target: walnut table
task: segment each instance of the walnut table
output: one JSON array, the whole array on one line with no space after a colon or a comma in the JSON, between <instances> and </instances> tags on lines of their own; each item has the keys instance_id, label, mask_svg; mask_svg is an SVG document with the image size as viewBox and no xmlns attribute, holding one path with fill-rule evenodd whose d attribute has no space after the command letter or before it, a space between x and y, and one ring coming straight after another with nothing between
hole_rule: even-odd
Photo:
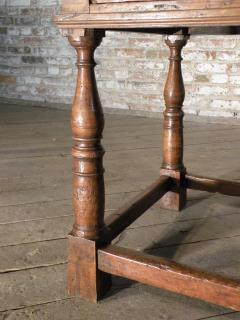
<instances>
[{"instance_id":1,"label":"walnut table","mask_svg":"<svg viewBox=\"0 0 240 320\"><path fill-rule=\"evenodd\" d=\"M230 308L240 311L240 281L204 272L161 258L114 245L110 242L158 200L163 208L182 211L186 203L186 192L187 188L221 193L225 195L240 196L240 183L233 182L189 174L183 164L183 114L182 107L185 93L181 70L181 51L186 44L192 27L210 26L215 27L228 27L240 25L240 0L156 0L152 1L122 0L62 0L61 14L55 17L55 21L64 36L68 37L70 44L76 49L78 74L75 97L73 102L71 122L74 145L72 150L73 160L73 202L75 219L73 228L68 238L69 251L68 268L68 290L71 295L79 294L84 299L93 302L101 298L111 285L111 274L116 275ZM95 81L93 53L106 29L137 30L147 32L167 33L165 41L170 53L168 74L164 91L165 104L163 138L163 158L159 178L141 194L118 210L114 214L104 221L104 183L102 158L105 153L100 143L104 124L104 119Z\"/></svg>"}]
</instances>

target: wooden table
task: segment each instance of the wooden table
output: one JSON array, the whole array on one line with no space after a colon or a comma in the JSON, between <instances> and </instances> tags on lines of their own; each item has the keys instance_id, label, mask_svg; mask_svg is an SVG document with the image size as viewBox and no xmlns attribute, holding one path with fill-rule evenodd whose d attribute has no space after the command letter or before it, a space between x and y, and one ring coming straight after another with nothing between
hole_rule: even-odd
<instances>
[{"instance_id":1,"label":"wooden table","mask_svg":"<svg viewBox=\"0 0 240 320\"><path fill-rule=\"evenodd\" d=\"M68 238L69 251L68 268L68 290L71 295L79 294L84 299L93 302L101 298L110 287L112 274L127 278L240 311L240 281L204 272L164 259L115 245L111 245L111 241L156 202L160 201L162 208L181 211L185 207L187 188L221 193L225 195L240 196L240 183L188 174L183 163L183 114L182 107L185 95L181 69L181 51L187 43L190 34L189 27L214 26L238 26L240 22L240 0L166 0L162 1L114 0L62 0L62 12L54 19L64 36L68 37L70 44L76 49L78 74L75 97L73 102L71 122L74 145L72 150L73 160L73 203L75 218L73 228ZM104 153L101 143L104 119L94 74L94 51L99 44L106 29L123 29L129 31L137 29L150 32L167 33L165 41L170 50L169 69L164 92L166 108L164 112L163 157L159 178L143 192L104 221L104 171L102 161Z\"/></svg>"}]
</instances>

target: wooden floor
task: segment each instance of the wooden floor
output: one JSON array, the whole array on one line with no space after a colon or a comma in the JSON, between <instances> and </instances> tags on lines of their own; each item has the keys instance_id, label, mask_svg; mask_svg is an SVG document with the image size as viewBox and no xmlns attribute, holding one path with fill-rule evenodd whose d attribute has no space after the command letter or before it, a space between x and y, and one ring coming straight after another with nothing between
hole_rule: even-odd
<instances>
[{"instance_id":1,"label":"wooden floor","mask_svg":"<svg viewBox=\"0 0 240 320\"><path fill-rule=\"evenodd\" d=\"M0 319L79 320L121 320L128 319L161 320L232 320L240 319L240 313L235 312L123 279L114 278L114 285L108 296L97 305L93 305L74 298L68 298L66 290L66 235L70 230L72 222L71 199L71 157L69 153L71 145L71 136L69 128L69 112L19 106L1 105L0 110L0 253ZM189 195L188 207L181 213L162 210L157 203L115 240L123 246L143 250L210 271L216 272L240 279L240 198L228 197L193 191ZM161 162L161 124L159 119L113 115L106 115L106 126L104 134L106 181L106 214L110 213L126 200L148 185L157 176ZM189 172L202 173L217 177L240 180L240 126L205 124L185 122L185 162Z\"/></svg>"}]
</instances>

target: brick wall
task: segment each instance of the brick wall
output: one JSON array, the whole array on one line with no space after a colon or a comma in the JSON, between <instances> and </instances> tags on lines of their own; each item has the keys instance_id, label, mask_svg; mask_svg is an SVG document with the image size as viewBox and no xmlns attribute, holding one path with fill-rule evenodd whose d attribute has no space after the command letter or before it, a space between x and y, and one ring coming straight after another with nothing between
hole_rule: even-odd
<instances>
[{"instance_id":1,"label":"brick wall","mask_svg":"<svg viewBox=\"0 0 240 320\"><path fill-rule=\"evenodd\" d=\"M74 91L76 70L74 65L75 61L75 52L68 44L66 39L61 37L58 30L52 23L52 17L58 10L60 0L0 0L0 100L29 101L37 105L52 105L60 107L70 104ZM161 35L118 32L109 31L95 54L98 65L96 69L99 90L104 108L116 108L143 113L148 112L157 113L163 109L162 93L167 69L167 62L168 52ZM185 112L196 115L219 116L234 118L240 118L240 36L208 36L193 36L183 52L183 71L186 89Z\"/></svg>"}]
</instances>

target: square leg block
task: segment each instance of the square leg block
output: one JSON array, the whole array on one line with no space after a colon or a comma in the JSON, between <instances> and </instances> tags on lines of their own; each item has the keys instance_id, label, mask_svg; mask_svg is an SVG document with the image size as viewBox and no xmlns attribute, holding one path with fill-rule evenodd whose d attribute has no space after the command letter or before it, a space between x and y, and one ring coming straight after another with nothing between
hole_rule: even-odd
<instances>
[{"instance_id":1,"label":"square leg block","mask_svg":"<svg viewBox=\"0 0 240 320\"><path fill-rule=\"evenodd\" d=\"M109 289L111 285L111 276L97 269L97 245L95 241L90 240L69 235L68 238L68 291L71 296L80 295L80 297L90 302L96 302L104 296L104 295Z\"/></svg>"},{"instance_id":2,"label":"square leg block","mask_svg":"<svg viewBox=\"0 0 240 320\"><path fill-rule=\"evenodd\" d=\"M176 182L176 186L174 187L172 191L167 192L160 200L160 206L164 209L172 210L177 211L181 211L186 205L187 192L185 187L184 186L185 172L173 171L174 170L161 169L160 172L161 175L164 175L172 177Z\"/></svg>"}]
</instances>

